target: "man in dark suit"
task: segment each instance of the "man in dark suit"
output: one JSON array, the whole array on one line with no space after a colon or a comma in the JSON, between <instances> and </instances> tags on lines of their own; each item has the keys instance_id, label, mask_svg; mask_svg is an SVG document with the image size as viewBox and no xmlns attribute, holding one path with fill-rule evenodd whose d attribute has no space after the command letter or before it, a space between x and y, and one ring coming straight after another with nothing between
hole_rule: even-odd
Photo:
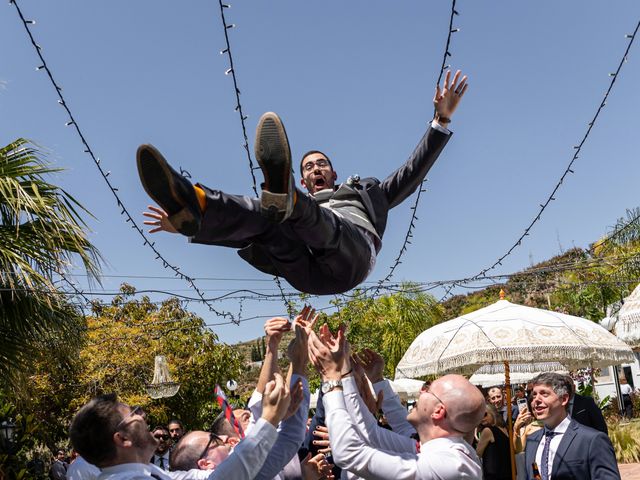
<instances>
[{"instance_id":1,"label":"man in dark suit","mask_svg":"<svg viewBox=\"0 0 640 480\"><path fill-rule=\"evenodd\" d=\"M459 70L452 79L448 71L442 88L437 85L434 100L436 116L413 153L403 165L382 182L374 178L350 177L344 184L336 185L337 175L328 156L319 151L311 151L304 155L301 162L302 184L310 195L306 195L294 187L289 144L282 122L276 114L268 112L259 121L254 152L265 177L261 199L231 195L198 184L194 186L169 166L158 150L150 145L140 145L137 155L138 172L145 190L162 208L150 206L144 223L153 227L149 232L165 231L187 235L192 242L238 248L240 256L262 272L284 277L295 289L312 294L335 294L349 290L363 282L373 268L386 225L389 210L398 205L417 189L449 139L451 133L446 127L467 87L466 76L461 79Z\"/></svg>"},{"instance_id":2,"label":"man in dark suit","mask_svg":"<svg viewBox=\"0 0 640 480\"><path fill-rule=\"evenodd\" d=\"M608 435L608 428L602 412L595 402L593 398L588 396L583 396L576 393L574 396L570 405L569 413L571 418L584 425L595 429Z\"/></svg>"},{"instance_id":3,"label":"man in dark suit","mask_svg":"<svg viewBox=\"0 0 640 480\"><path fill-rule=\"evenodd\" d=\"M59 449L56 453L55 459L50 468L49 475L50 480L65 480L68 467L68 463L66 461L66 453L63 449Z\"/></svg>"},{"instance_id":4,"label":"man in dark suit","mask_svg":"<svg viewBox=\"0 0 640 480\"><path fill-rule=\"evenodd\" d=\"M568 415L567 410L572 389L572 383L566 376L554 373L543 373L532 379L533 388L531 405L537 419L544 423L544 428L530 435L527 439L525 450L527 480L533 479L534 465L539 470L542 480L563 480L567 479L586 480L591 479L606 480L621 479L613 448L609 439L604 433L583 425L574 420Z\"/></svg>"}]
</instances>

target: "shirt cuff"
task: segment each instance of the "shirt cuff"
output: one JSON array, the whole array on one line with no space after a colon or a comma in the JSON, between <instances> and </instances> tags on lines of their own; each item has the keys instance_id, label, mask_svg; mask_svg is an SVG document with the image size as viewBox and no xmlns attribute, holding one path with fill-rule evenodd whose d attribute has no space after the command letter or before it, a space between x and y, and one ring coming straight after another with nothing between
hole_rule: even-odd
<instances>
[{"instance_id":1,"label":"shirt cuff","mask_svg":"<svg viewBox=\"0 0 640 480\"><path fill-rule=\"evenodd\" d=\"M359 393L359 392L355 378L352 374L342 379L343 392L345 396L346 395L350 394Z\"/></svg>"},{"instance_id":2,"label":"shirt cuff","mask_svg":"<svg viewBox=\"0 0 640 480\"><path fill-rule=\"evenodd\" d=\"M431 128L432 128L444 134L449 135L451 134L451 131L448 129L439 124L434 121L432 121L431 124Z\"/></svg>"},{"instance_id":3,"label":"shirt cuff","mask_svg":"<svg viewBox=\"0 0 640 480\"><path fill-rule=\"evenodd\" d=\"M391 398L389 397L397 395L391 386L390 381L386 378L382 380L373 384L374 391L376 392L383 391L384 398Z\"/></svg>"},{"instance_id":4,"label":"shirt cuff","mask_svg":"<svg viewBox=\"0 0 640 480\"><path fill-rule=\"evenodd\" d=\"M344 398L343 391L339 390L334 390L330 392L323 395L323 404L326 411L332 410L337 408L341 408L345 409L345 403Z\"/></svg>"}]
</instances>

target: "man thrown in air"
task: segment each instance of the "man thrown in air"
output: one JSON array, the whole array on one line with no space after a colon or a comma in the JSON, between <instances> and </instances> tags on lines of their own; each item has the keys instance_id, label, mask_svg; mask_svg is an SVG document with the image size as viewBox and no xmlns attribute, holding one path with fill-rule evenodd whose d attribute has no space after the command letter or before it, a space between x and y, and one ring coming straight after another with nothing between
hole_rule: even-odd
<instances>
[{"instance_id":1,"label":"man thrown in air","mask_svg":"<svg viewBox=\"0 0 640 480\"><path fill-rule=\"evenodd\" d=\"M264 175L261 198L233 195L209 188L199 183L193 185L183 176L174 170L155 147L145 144L137 149L137 167L144 189L160 208L151 206L143 215L151 219L143 222L153 227L150 232L164 231L184 234L191 242L236 248L240 256L260 271L285 278L296 290L311 294L337 294L350 290L365 280L374 267L376 256L381 247L389 210L398 205L416 190L438 157L451 136L447 126L468 86L458 70L452 79L448 71L442 89L438 84L433 101L436 114L418 145L405 163L382 182L375 178L350 177L345 183L336 184L337 174L330 159L322 152L315 150L304 154L300 162L301 184L307 191L307 195L295 188L288 140L282 121L274 112L265 113L258 122L254 152Z\"/></svg>"}]
</instances>

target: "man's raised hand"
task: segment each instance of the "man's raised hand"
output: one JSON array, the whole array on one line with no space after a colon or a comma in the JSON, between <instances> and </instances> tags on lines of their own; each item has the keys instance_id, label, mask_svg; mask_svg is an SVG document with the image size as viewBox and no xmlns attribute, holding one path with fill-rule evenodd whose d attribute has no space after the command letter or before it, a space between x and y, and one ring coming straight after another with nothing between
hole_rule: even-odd
<instances>
[{"instance_id":1,"label":"man's raised hand","mask_svg":"<svg viewBox=\"0 0 640 480\"><path fill-rule=\"evenodd\" d=\"M274 373L274 379L267 383L263 396L262 401L263 410L262 417L274 426L277 426L287 413L291 400L290 392L283 378L279 373Z\"/></svg>"},{"instance_id":2,"label":"man's raised hand","mask_svg":"<svg viewBox=\"0 0 640 480\"><path fill-rule=\"evenodd\" d=\"M275 317L268 320L265 323L264 327L265 333L268 338L268 344L270 348L277 348L281 340L284 333L290 331L291 325L287 319L282 317Z\"/></svg>"},{"instance_id":3,"label":"man's raised hand","mask_svg":"<svg viewBox=\"0 0 640 480\"><path fill-rule=\"evenodd\" d=\"M312 331L309 336L309 358L321 374L323 381L334 380L339 380L342 376L343 369L347 368L349 364L348 342L346 341L344 325L340 327L335 337L330 331L326 322L320 329L319 336Z\"/></svg>"},{"instance_id":4,"label":"man's raised hand","mask_svg":"<svg viewBox=\"0 0 640 480\"><path fill-rule=\"evenodd\" d=\"M356 358L366 374L371 383L376 383L384 379L384 358L379 354L368 348L358 352L358 353Z\"/></svg>"},{"instance_id":5,"label":"man's raised hand","mask_svg":"<svg viewBox=\"0 0 640 480\"><path fill-rule=\"evenodd\" d=\"M168 219L168 215L162 208L150 205L147 208L152 211L144 211L142 215L153 220L145 220L143 224L153 227L148 232L152 234L161 231L165 231L169 233L178 233L178 232Z\"/></svg>"},{"instance_id":6,"label":"man's raised hand","mask_svg":"<svg viewBox=\"0 0 640 480\"><path fill-rule=\"evenodd\" d=\"M461 72L460 70L456 71L452 81L450 82L451 72L450 70L446 73L443 86L437 85L435 95L433 101L437 116L438 117L449 120L456 109L460 100L466 91L468 86L466 75L458 82ZM446 125L448 122L438 122Z\"/></svg>"}]
</instances>

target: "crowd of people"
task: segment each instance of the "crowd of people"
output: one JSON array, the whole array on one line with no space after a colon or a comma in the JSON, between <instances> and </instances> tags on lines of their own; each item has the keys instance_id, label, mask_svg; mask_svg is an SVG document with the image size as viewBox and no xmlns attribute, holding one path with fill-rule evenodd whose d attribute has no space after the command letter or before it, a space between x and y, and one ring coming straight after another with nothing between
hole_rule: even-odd
<instances>
[{"instance_id":1,"label":"crowd of people","mask_svg":"<svg viewBox=\"0 0 640 480\"><path fill-rule=\"evenodd\" d=\"M265 323L266 352L256 387L245 409L236 409L233 417L221 414L207 431L187 431L178 420L150 429L143 409L121 403L115 395L102 395L91 400L74 415L69 434L74 448L82 456L67 469L67 478L113 480L142 479L223 479L238 480L261 479L454 479L467 478L492 480L512 478L510 450L509 419L513 424L513 445L518 455L518 479L619 479L620 475L602 414L591 398L577 395L571 378L557 373L541 373L524 386L515 389L513 405L507 405L502 387L492 387L485 392L460 375L445 375L425 385L413 408L408 411L383 375L384 359L375 351L352 352L343 327L332 333L326 324L316 328L317 316L312 308L306 306L292 324L285 318L272 318ZM307 378L309 363L315 367L322 380L317 407L309 419L310 392ZM287 372L280 372L277 352L285 350L290 364ZM280 345L287 331L294 334L286 349Z\"/></svg>"}]
</instances>

